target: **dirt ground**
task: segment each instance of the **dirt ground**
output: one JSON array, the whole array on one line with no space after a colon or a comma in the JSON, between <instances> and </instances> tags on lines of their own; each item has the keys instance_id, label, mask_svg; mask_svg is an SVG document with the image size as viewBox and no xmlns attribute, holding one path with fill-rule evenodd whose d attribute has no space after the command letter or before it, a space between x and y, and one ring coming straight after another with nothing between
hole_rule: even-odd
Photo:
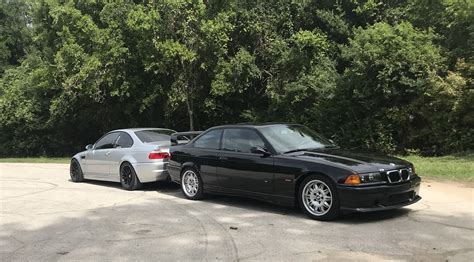
<instances>
[{"instance_id":1,"label":"dirt ground","mask_svg":"<svg viewBox=\"0 0 474 262\"><path fill-rule=\"evenodd\" d=\"M73 183L69 180L68 165L60 164L14 164L2 163L0 167L0 261L22 260L44 261L69 260L125 260L164 261L186 260L261 261L363 260L449 261L474 261L474 189L470 185L424 180L420 192L423 200L404 209L364 214L348 214L333 222L322 222L310 220L296 208L283 207L248 199L223 196L212 196L202 201L191 201L184 199L178 185L166 183L149 184L139 191L123 191L118 184L102 182Z\"/></svg>"}]
</instances>

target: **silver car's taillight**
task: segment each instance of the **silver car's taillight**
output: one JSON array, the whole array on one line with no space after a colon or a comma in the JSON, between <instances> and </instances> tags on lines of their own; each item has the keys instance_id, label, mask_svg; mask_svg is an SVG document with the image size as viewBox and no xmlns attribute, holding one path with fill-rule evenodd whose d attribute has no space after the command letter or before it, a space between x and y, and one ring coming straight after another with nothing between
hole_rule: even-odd
<instances>
[{"instance_id":1,"label":"silver car's taillight","mask_svg":"<svg viewBox=\"0 0 474 262\"><path fill-rule=\"evenodd\" d=\"M167 152L153 151L149 153L148 158L151 159L168 159L170 156L171 155Z\"/></svg>"}]
</instances>

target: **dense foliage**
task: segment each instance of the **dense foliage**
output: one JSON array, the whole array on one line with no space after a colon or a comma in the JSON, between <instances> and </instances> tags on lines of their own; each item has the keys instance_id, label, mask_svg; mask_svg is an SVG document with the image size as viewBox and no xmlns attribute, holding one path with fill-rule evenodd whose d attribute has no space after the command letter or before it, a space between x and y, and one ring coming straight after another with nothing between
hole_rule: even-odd
<instances>
[{"instance_id":1,"label":"dense foliage","mask_svg":"<svg viewBox=\"0 0 474 262\"><path fill-rule=\"evenodd\" d=\"M343 146L393 153L416 151L426 154L443 154L474 149L474 2L470 0L336 0L301 1L279 0L256 1L238 0L147 0L137 1L62 0L15 0L0 2L0 156L67 155L79 150L108 130L125 127L151 126L172 128L177 130L204 129L213 125L242 122L288 121L305 124L331 138Z\"/></svg>"}]
</instances>

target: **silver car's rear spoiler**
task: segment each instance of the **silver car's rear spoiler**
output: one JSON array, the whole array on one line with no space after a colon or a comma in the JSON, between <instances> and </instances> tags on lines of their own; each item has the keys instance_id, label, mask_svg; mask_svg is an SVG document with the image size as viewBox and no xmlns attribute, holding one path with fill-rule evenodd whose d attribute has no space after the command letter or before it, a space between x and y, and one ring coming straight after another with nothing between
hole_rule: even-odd
<instances>
[{"instance_id":1,"label":"silver car's rear spoiler","mask_svg":"<svg viewBox=\"0 0 474 262\"><path fill-rule=\"evenodd\" d=\"M180 132L171 134L170 141L171 139L171 144L172 146L176 145L185 144L189 142L197 136L203 132L204 131L190 131L188 132Z\"/></svg>"}]
</instances>

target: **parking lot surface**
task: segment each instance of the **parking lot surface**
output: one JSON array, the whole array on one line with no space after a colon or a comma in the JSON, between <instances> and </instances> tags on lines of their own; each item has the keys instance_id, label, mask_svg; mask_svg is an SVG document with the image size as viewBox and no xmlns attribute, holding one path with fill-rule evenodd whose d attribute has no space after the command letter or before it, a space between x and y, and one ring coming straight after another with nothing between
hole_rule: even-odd
<instances>
[{"instance_id":1,"label":"parking lot surface","mask_svg":"<svg viewBox=\"0 0 474 262\"><path fill-rule=\"evenodd\" d=\"M0 167L0 261L7 261L106 260L181 261L185 260L260 261L366 260L448 261L474 261L474 190L471 185L430 181L423 181L420 194L424 198L419 202L404 209L364 214L348 214L333 222L322 222L311 220L296 208L283 207L244 198L221 196L210 196L201 202L184 199L178 185L167 183L157 183L146 185L142 190L130 191L122 190L119 184L100 182L73 183L69 179L68 164L14 164L2 163Z\"/></svg>"}]
</instances>

